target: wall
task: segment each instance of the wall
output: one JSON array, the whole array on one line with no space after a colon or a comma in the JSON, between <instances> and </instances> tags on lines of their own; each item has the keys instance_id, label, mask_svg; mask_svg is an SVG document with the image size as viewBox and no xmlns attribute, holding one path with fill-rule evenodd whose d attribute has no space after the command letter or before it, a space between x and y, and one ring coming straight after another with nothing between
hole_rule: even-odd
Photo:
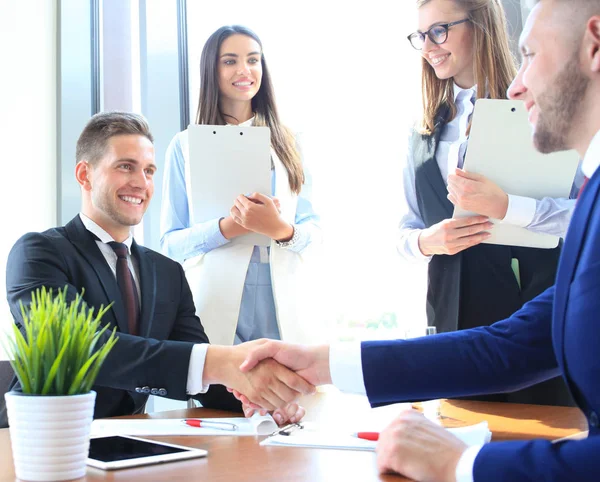
<instances>
[{"instance_id":1,"label":"wall","mask_svg":"<svg viewBox=\"0 0 600 482\"><path fill-rule=\"evenodd\" d=\"M4 66L0 80L0 104L2 111L0 122L0 142L2 146L2 174L0 178L0 202L3 228L0 241L0 330L5 331L12 322L5 295L5 281L6 259L13 244L25 232L43 230L56 225L56 74L57 0L0 0L0 65ZM5 357L0 348L0 359Z\"/></svg>"}]
</instances>

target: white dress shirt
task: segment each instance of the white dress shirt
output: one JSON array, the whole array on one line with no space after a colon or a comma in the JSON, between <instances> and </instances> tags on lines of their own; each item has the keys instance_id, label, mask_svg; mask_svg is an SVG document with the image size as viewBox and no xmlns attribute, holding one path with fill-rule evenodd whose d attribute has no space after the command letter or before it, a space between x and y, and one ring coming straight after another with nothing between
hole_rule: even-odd
<instances>
[{"instance_id":1,"label":"white dress shirt","mask_svg":"<svg viewBox=\"0 0 600 482\"><path fill-rule=\"evenodd\" d=\"M592 140L589 146L585 156L582 163L582 170L584 174L587 178L591 178L594 174L597 169L600 165L600 131L598 131Z\"/></svg>"},{"instance_id":2,"label":"white dress shirt","mask_svg":"<svg viewBox=\"0 0 600 482\"><path fill-rule=\"evenodd\" d=\"M199 393L205 393L210 386L202 384L203 372L207 352L208 344L204 344L196 344L193 346L190 358L186 388L188 394L193 395ZM96 243L116 278L116 272L117 256L113 249L107 243L115 241L112 236L108 233L96 223L84 214L80 212L80 218L87 230L94 234L97 238ZM123 242L127 247L127 259L128 265L134 279L139 301L141 304L141 291L139 277L139 269L137 260L131 256L131 247L134 237L130 234L128 238Z\"/></svg>"},{"instance_id":3,"label":"white dress shirt","mask_svg":"<svg viewBox=\"0 0 600 482\"><path fill-rule=\"evenodd\" d=\"M508 194L508 204L507 213L501 222L527 228L532 231L564 237L575 203L577 192L583 180L583 176L578 168L570 199L556 199L547 197L540 200ZM447 176L457 168L462 168L468 142L466 131L473 112L476 95L476 86L469 89L463 89L454 84L454 98L457 109L457 116L443 127L435 156L442 178L447 187ZM403 183L406 206L405 213L400 222L396 245L398 253L405 259L429 261L432 257L423 255L418 246L418 241L421 231L426 228L418 208L415 184L415 167L409 140L407 160L403 175Z\"/></svg>"}]
</instances>

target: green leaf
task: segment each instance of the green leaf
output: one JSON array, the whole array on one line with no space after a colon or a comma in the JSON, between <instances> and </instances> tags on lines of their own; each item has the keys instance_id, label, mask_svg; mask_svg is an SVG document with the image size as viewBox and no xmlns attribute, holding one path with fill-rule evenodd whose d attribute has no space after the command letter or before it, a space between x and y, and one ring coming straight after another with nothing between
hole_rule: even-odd
<instances>
[{"instance_id":1,"label":"green leaf","mask_svg":"<svg viewBox=\"0 0 600 482\"><path fill-rule=\"evenodd\" d=\"M14 337L7 337L8 345L5 349L12 359L11 363L24 393L44 395L52 394L61 395L87 393L93 385L103 363L118 339L115 335L116 327L104 343L98 347L99 340L107 329L108 325L99 330L102 317L111 308L112 303L105 307L101 306L97 311L92 307L88 307L83 298L83 291L69 302L67 298L68 286L54 294L52 290L42 287L33 292L29 306L25 306L21 302L22 325L20 330L15 323L13 327Z\"/></svg>"}]
</instances>

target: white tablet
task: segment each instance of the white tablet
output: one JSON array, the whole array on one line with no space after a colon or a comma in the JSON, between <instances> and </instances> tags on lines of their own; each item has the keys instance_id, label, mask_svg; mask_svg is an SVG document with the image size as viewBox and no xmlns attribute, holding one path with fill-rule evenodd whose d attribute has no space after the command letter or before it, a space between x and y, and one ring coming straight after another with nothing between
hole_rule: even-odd
<instances>
[{"instance_id":1,"label":"white tablet","mask_svg":"<svg viewBox=\"0 0 600 482\"><path fill-rule=\"evenodd\" d=\"M91 439L87 465L105 470L112 470L189 459L207 456L207 450L192 448L127 436L107 436Z\"/></svg>"}]
</instances>

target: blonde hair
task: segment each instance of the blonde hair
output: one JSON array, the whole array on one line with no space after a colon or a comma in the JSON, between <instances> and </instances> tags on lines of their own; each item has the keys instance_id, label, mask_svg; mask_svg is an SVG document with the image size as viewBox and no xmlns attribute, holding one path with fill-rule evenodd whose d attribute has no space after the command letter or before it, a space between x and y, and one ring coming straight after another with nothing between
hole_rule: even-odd
<instances>
[{"instance_id":1,"label":"blonde hair","mask_svg":"<svg viewBox=\"0 0 600 482\"><path fill-rule=\"evenodd\" d=\"M501 99L506 97L506 92L517 72L516 61L510 49L505 13L500 0L451 0L459 7L465 10L474 30L473 42L474 60L473 69L476 83L478 87L477 98L488 97L494 99ZM422 134L430 135L434 132L436 117L442 106L447 105L449 109L449 121L456 116L457 110L454 100L453 79L440 79L435 75L435 71L423 57L422 59L422 74L423 114L419 129ZM417 9L428 3L432 0L417 0Z\"/></svg>"}]
</instances>

